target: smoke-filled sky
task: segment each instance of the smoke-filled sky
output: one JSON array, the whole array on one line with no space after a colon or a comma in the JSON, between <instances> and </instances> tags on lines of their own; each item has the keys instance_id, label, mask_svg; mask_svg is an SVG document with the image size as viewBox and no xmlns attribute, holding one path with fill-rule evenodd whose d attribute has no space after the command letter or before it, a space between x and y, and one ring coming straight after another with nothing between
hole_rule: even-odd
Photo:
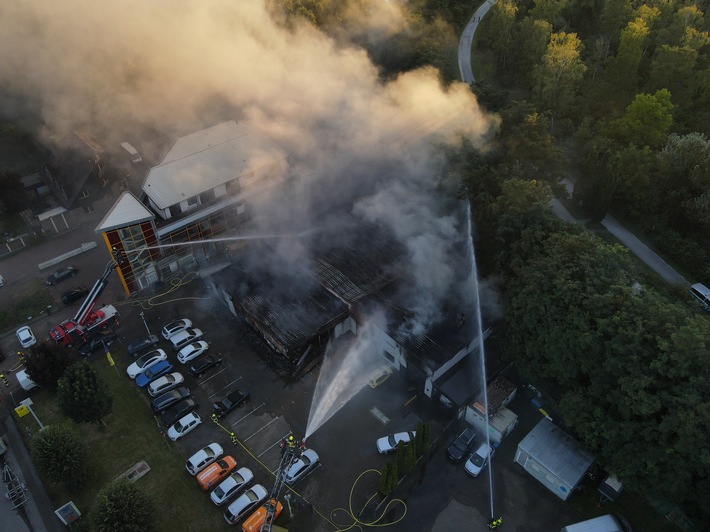
<instances>
[{"instance_id":1,"label":"smoke-filled sky","mask_svg":"<svg viewBox=\"0 0 710 532\"><path fill-rule=\"evenodd\" d=\"M342 212L333 218L361 220L389 227L409 251L416 284L431 292L434 300L452 286L454 270L447 259L460 237L460 224L435 188L441 179L441 145L458 142L463 135L477 145L496 121L480 112L473 94L464 83L443 87L434 68L412 71L385 83L363 49L339 39L338 43L306 23L288 29L274 22L262 0L35 0L0 4L0 82L5 92L20 94L39 107L46 134L61 135L81 126L113 146L126 139L140 147L141 139L130 137L131 132L153 129L170 135L183 134L233 118L260 129L284 149L299 180L288 197L271 198L279 203L264 206L262 220L304 220L303 225L322 229L326 219L307 219L317 205L336 204ZM374 0L367 15L358 17L358 26L372 21L379 35L404 24L396 3ZM438 308L435 301L425 319Z\"/></svg>"}]
</instances>

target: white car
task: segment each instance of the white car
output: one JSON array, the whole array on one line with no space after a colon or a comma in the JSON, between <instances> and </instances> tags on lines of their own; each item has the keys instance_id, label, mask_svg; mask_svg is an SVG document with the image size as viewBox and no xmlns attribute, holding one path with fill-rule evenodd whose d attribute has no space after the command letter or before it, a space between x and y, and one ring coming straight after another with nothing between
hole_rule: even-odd
<instances>
[{"instance_id":1,"label":"white car","mask_svg":"<svg viewBox=\"0 0 710 532\"><path fill-rule=\"evenodd\" d=\"M203 336L203 332L199 329L195 328L189 328L170 337L169 341L170 341L174 351L178 351L184 347L188 344L194 342L198 340Z\"/></svg>"},{"instance_id":2,"label":"white car","mask_svg":"<svg viewBox=\"0 0 710 532\"><path fill-rule=\"evenodd\" d=\"M202 354L209 348L209 344L203 340L198 341L194 342L187 345L180 350L177 356L178 361L183 364L185 364L190 361Z\"/></svg>"},{"instance_id":3,"label":"white car","mask_svg":"<svg viewBox=\"0 0 710 532\"><path fill-rule=\"evenodd\" d=\"M319 463L319 456L313 449L305 449L302 453L299 459L290 466L286 473L285 480L285 484L292 485L303 478L315 469Z\"/></svg>"},{"instance_id":4,"label":"white car","mask_svg":"<svg viewBox=\"0 0 710 532\"><path fill-rule=\"evenodd\" d=\"M151 397L156 397L164 392L172 390L179 386L184 382L184 378L182 374L178 372L174 372L163 376L150 383L148 386L148 392Z\"/></svg>"},{"instance_id":5,"label":"white car","mask_svg":"<svg viewBox=\"0 0 710 532\"><path fill-rule=\"evenodd\" d=\"M203 422L196 412L191 412L182 418L170 427L167 432L168 437L173 441L181 438L199 426Z\"/></svg>"},{"instance_id":6,"label":"white car","mask_svg":"<svg viewBox=\"0 0 710 532\"><path fill-rule=\"evenodd\" d=\"M213 442L195 453L187 460L185 465L188 472L194 476L203 470L212 463L223 455L223 449L221 445Z\"/></svg>"},{"instance_id":7,"label":"white car","mask_svg":"<svg viewBox=\"0 0 710 532\"><path fill-rule=\"evenodd\" d=\"M134 379L140 374L145 372L150 367L163 360L167 360L167 355L163 349L157 349L146 354L137 359L135 362L128 366L127 371L128 376L132 379Z\"/></svg>"},{"instance_id":8,"label":"white car","mask_svg":"<svg viewBox=\"0 0 710 532\"><path fill-rule=\"evenodd\" d=\"M230 504L224 514L224 517L228 524L234 524L265 500L268 494L263 485L258 484L252 487Z\"/></svg>"},{"instance_id":9,"label":"white car","mask_svg":"<svg viewBox=\"0 0 710 532\"><path fill-rule=\"evenodd\" d=\"M23 326L16 331L16 335L19 342L22 347L25 348L31 347L37 343L37 341L30 327L28 326Z\"/></svg>"},{"instance_id":10,"label":"white car","mask_svg":"<svg viewBox=\"0 0 710 532\"><path fill-rule=\"evenodd\" d=\"M246 467L242 467L220 483L212 492L210 496L213 503L218 506L225 504L230 498L238 493L248 485L253 480L254 476L251 470Z\"/></svg>"},{"instance_id":11,"label":"white car","mask_svg":"<svg viewBox=\"0 0 710 532\"><path fill-rule=\"evenodd\" d=\"M386 454L394 452L400 443L405 446L415 439L416 431L408 431L406 432L400 432L378 439L376 444L378 452L382 454Z\"/></svg>"},{"instance_id":12,"label":"white car","mask_svg":"<svg viewBox=\"0 0 710 532\"><path fill-rule=\"evenodd\" d=\"M490 447L487 443L483 442L478 448L468 459L465 464L465 469L467 473L475 477L477 477L486 466L491 456L495 455L495 449Z\"/></svg>"},{"instance_id":13,"label":"white car","mask_svg":"<svg viewBox=\"0 0 710 532\"><path fill-rule=\"evenodd\" d=\"M163 327L162 332L162 336L167 340L176 334L183 331L193 325L190 319L182 319L174 320Z\"/></svg>"}]
</instances>

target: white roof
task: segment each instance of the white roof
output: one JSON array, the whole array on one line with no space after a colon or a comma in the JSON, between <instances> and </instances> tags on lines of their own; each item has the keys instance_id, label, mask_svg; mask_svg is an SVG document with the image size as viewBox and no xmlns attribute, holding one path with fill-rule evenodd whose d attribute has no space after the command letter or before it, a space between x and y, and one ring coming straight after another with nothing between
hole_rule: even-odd
<instances>
[{"instance_id":1,"label":"white roof","mask_svg":"<svg viewBox=\"0 0 710 532\"><path fill-rule=\"evenodd\" d=\"M39 214L38 217L39 221L43 221L57 215L67 212L67 209L63 207L56 207L54 208Z\"/></svg>"},{"instance_id":2,"label":"white roof","mask_svg":"<svg viewBox=\"0 0 710 532\"><path fill-rule=\"evenodd\" d=\"M129 192L125 191L114 204L100 223L95 230L96 233L105 232L114 229L154 219L155 215L149 210Z\"/></svg>"},{"instance_id":3,"label":"white roof","mask_svg":"<svg viewBox=\"0 0 710 532\"><path fill-rule=\"evenodd\" d=\"M179 138L164 157L161 163L150 170L142 187L144 191L158 208L165 209L182 201L235 179L251 170L256 170L284 157L277 145L265 136L245 125L233 121L229 121Z\"/></svg>"},{"instance_id":4,"label":"white roof","mask_svg":"<svg viewBox=\"0 0 710 532\"><path fill-rule=\"evenodd\" d=\"M594 456L585 449L569 435L546 418L542 418L538 423L525 437L518 445L518 448L532 457L552 474L569 486L576 486L594 461Z\"/></svg>"}]
</instances>

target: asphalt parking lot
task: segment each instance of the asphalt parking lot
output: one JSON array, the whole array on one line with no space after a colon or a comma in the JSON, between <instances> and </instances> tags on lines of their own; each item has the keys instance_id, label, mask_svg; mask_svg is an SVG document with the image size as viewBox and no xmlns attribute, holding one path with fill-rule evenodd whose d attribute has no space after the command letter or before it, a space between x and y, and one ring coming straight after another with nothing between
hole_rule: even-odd
<instances>
[{"instance_id":1,"label":"asphalt parking lot","mask_svg":"<svg viewBox=\"0 0 710 532\"><path fill-rule=\"evenodd\" d=\"M162 326L178 317L188 318L205 333L203 338L210 343L209 353L220 353L224 362L198 379L192 378L163 338L160 344L198 402L202 425L175 443L182 456L186 458L214 440L237 459L237 467L247 466L255 473L255 481L270 491L280 459L280 440L292 433L298 440L304 436L319 368L294 383L285 383L256 352L263 352L263 345L254 345L254 333L208 298L202 280L196 280L165 295L141 300L116 302L122 315L121 326L117 331L123 346L149 332L159 336ZM319 454L321 463L310 475L282 493L285 511L291 514L289 529L295 531L328 531L351 526L356 516L365 521L379 517L359 511L376 488L378 476L369 469L381 469L389 458L377 454L375 440L392 432L415 429L419 420L431 423L433 440L445 430L452 414L422 398L415 398L416 392L401 373L396 373L376 389L364 387L337 413L308 439L307 445ZM404 486L400 495L408 506L393 506L378 524L404 517L386 529L397 531L430 530L486 530L485 523L490 513L487 475L474 479L465 474L462 464L454 465L445 460L445 449L456 430L455 422L441 439L425 469ZM574 511L516 467L513 461L516 444L538 420L540 414L519 397L511 407L520 417L520 424L499 449L493 461L493 481L496 512L504 516L506 529L525 531L557 530L578 518ZM236 387L250 392L250 401L233 411L217 425L210 420L212 404ZM134 359L122 349L112 348L118 369L129 382L124 370ZM143 396L148 410L151 399L145 391L136 388L135 392ZM15 389L15 401L23 399L23 391ZM236 434L240 444L232 444L229 432ZM195 498L208 496L195 489ZM103 354L94 354L91 359L100 359ZM15 342L13 335L3 343Z\"/></svg>"}]
</instances>

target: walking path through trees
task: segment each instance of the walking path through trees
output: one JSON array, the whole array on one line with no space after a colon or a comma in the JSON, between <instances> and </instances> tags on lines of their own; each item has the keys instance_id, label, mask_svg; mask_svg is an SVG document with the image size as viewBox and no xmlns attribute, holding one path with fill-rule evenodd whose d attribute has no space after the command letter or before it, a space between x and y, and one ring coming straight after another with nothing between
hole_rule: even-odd
<instances>
[{"instance_id":1,"label":"walking path through trees","mask_svg":"<svg viewBox=\"0 0 710 532\"><path fill-rule=\"evenodd\" d=\"M680 285L688 285L688 281L632 233L625 228L612 216L607 214L601 222L603 226L643 262L657 273L668 283ZM462 81L472 85L475 80L472 70L471 62L473 37L482 19L496 3L496 0L486 0L475 12L462 33L459 44L458 55L458 62ZM558 199L553 199L551 203L552 210L559 218L571 222L581 222L572 215ZM564 179L569 195L573 192L574 185L570 180Z\"/></svg>"}]
</instances>

